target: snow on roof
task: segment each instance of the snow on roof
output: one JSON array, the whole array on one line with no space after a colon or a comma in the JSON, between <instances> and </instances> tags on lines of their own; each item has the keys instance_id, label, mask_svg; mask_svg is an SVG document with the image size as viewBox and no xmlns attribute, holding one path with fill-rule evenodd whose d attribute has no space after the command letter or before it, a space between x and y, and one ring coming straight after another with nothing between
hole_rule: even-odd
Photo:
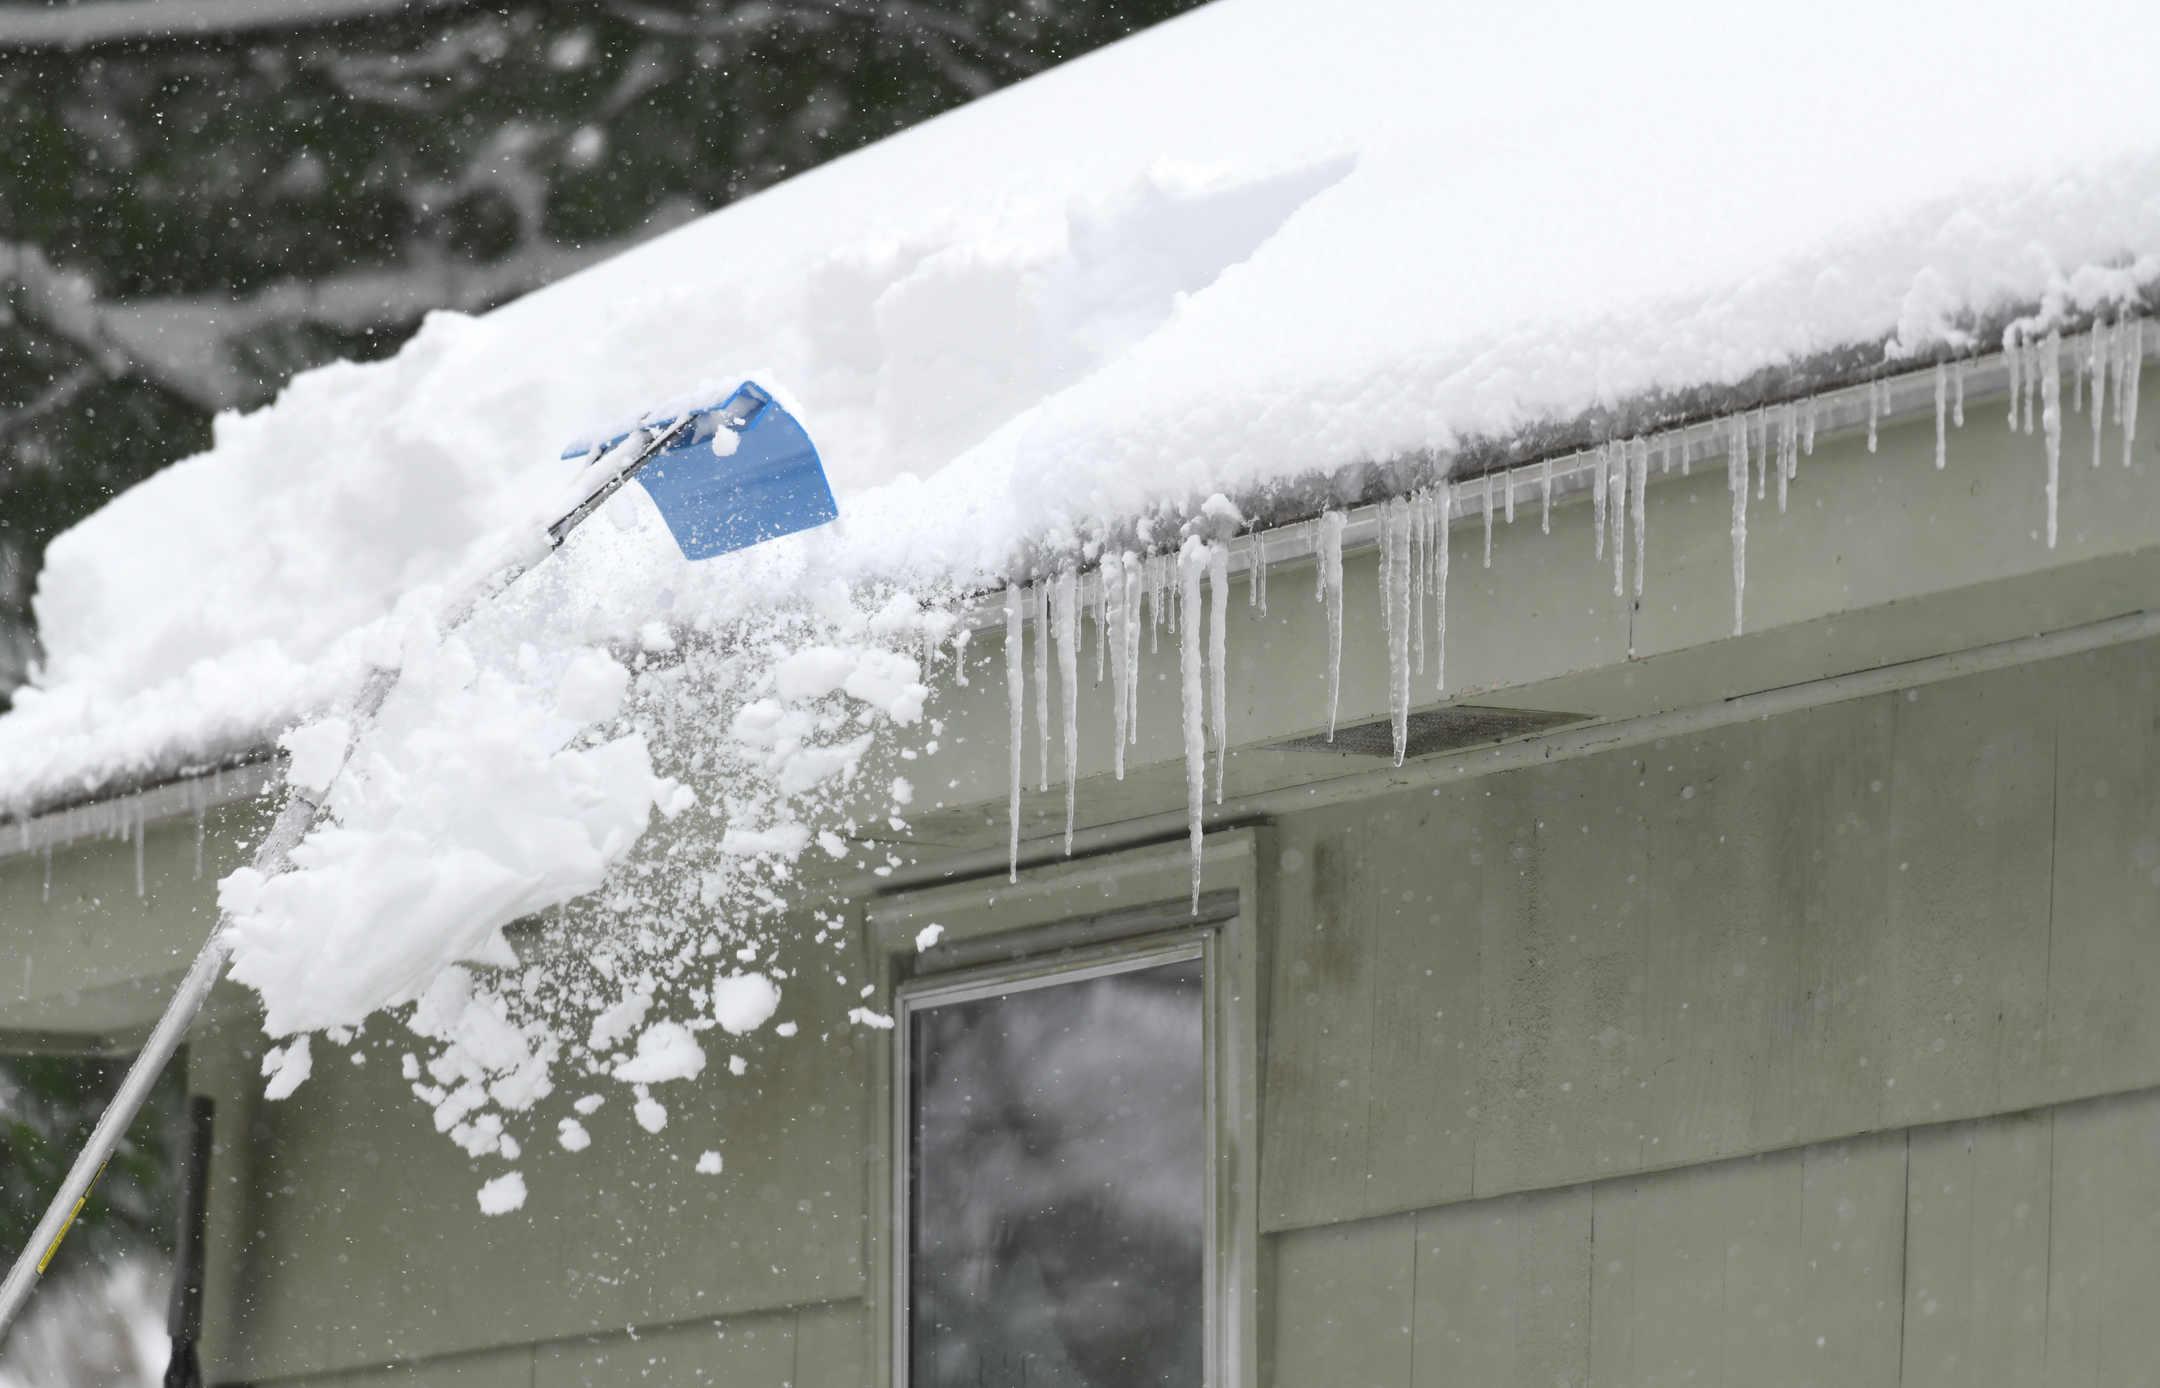
<instances>
[{"instance_id":1,"label":"snow on roof","mask_svg":"<svg viewBox=\"0 0 2160 1388\"><path fill-rule=\"evenodd\" d=\"M1774 15L1709 4L1449 6L1394 0L1320 13L1298 0L1224 0L849 156L477 319L439 314L393 361L310 372L261 412L219 419L215 447L144 482L51 544L35 600L47 664L0 726L0 797L13 811L250 748L359 679L361 633L562 486L564 441L752 364L790 392L821 446L846 517L841 530L788 541L800 564L850 578L941 566L973 582L1131 517L1370 458L1460 447L1654 394L1719 384L1855 343L1929 354L1990 308L2099 299L2150 279L2160 244L2160 90L2127 65L2160 42L2160 10L2124 3L2079 18L2092 48L2035 35L2029 6L1839 4Z\"/></svg>"}]
</instances>

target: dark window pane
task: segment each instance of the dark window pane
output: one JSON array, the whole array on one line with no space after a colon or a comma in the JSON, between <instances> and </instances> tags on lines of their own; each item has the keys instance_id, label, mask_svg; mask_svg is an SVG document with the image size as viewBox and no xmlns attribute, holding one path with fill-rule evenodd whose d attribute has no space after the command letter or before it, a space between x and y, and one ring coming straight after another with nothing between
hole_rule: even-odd
<instances>
[{"instance_id":1,"label":"dark window pane","mask_svg":"<svg viewBox=\"0 0 2160 1388\"><path fill-rule=\"evenodd\" d=\"M1201 962L1194 959L918 1010L912 1016L910 1359L912 1388L1199 1388L1203 1381L1204 1144Z\"/></svg>"}]
</instances>

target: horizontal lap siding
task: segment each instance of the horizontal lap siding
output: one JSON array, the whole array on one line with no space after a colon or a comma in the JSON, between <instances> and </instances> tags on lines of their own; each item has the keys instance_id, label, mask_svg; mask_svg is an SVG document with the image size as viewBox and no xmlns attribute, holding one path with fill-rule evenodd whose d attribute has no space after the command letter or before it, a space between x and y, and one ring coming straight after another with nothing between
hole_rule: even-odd
<instances>
[{"instance_id":1,"label":"horizontal lap siding","mask_svg":"<svg viewBox=\"0 0 2160 1388\"><path fill-rule=\"evenodd\" d=\"M1787 1148L1919 1123L1975 1118L2160 1083L2160 729L2153 716L2160 652L2150 643L1835 705L1632 750L1292 816L1279 824L1278 904L1260 1201L1265 1227L1281 1230Z\"/></svg>"},{"instance_id":2,"label":"horizontal lap siding","mask_svg":"<svg viewBox=\"0 0 2160 1388\"><path fill-rule=\"evenodd\" d=\"M1531 1388L1805 1388L2037 1385L2088 1388L2151 1381L2160 1350L2160 1089L1976 1121L1929 1126L1561 1188L1457 1203L1278 1235L1273 1326L1279 1388L1435 1388L1458 1384Z\"/></svg>"}]
</instances>

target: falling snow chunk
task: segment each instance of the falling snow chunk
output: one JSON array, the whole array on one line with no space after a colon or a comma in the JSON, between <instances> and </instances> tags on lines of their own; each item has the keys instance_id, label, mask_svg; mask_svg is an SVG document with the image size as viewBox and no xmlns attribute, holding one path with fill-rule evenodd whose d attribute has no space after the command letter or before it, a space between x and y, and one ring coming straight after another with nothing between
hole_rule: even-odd
<instances>
[{"instance_id":1,"label":"falling snow chunk","mask_svg":"<svg viewBox=\"0 0 2160 1388\"><path fill-rule=\"evenodd\" d=\"M478 1190L478 1204L483 1215L498 1216L520 1209L525 1203L527 1196L526 1184L521 1173L512 1171L485 1182Z\"/></svg>"},{"instance_id":2,"label":"falling snow chunk","mask_svg":"<svg viewBox=\"0 0 2160 1388\"><path fill-rule=\"evenodd\" d=\"M583 1125L575 1118L564 1118L558 1121L558 1144L565 1150L573 1153L585 1150L591 1145L590 1135Z\"/></svg>"},{"instance_id":3,"label":"falling snow chunk","mask_svg":"<svg viewBox=\"0 0 2160 1388\"><path fill-rule=\"evenodd\" d=\"M281 1100L289 1097L312 1073L312 1061L309 1035L302 1034L283 1047L273 1047L265 1052L262 1063L262 1074L270 1078L263 1096L271 1100Z\"/></svg>"},{"instance_id":4,"label":"falling snow chunk","mask_svg":"<svg viewBox=\"0 0 2160 1388\"><path fill-rule=\"evenodd\" d=\"M759 972L735 972L723 977L715 977L712 990L711 1008L714 1019L723 1030L732 1035L742 1035L755 1031L775 1014L782 999L781 989L769 976Z\"/></svg>"},{"instance_id":5,"label":"falling snow chunk","mask_svg":"<svg viewBox=\"0 0 2160 1388\"><path fill-rule=\"evenodd\" d=\"M699 1174L716 1175L723 1173L724 1165L722 1155L719 1151L709 1149L702 1152L695 1165L695 1172Z\"/></svg>"}]
</instances>

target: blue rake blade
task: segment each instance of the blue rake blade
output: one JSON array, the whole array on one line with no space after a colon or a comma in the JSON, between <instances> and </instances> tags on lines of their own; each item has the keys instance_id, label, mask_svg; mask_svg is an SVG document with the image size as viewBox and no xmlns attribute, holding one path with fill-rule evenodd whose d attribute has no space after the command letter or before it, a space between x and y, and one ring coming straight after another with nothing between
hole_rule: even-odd
<instances>
[{"instance_id":1,"label":"blue rake blade","mask_svg":"<svg viewBox=\"0 0 2160 1388\"><path fill-rule=\"evenodd\" d=\"M839 514L815 447L799 423L759 387L745 381L722 405L647 426L673 435L650 457L638 462L559 526L571 525L632 475L652 498L687 559L700 561L834 521ZM624 434L600 446L602 451L622 441Z\"/></svg>"},{"instance_id":2,"label":"blue rake blade","mask_svg":"<svg viewBox=\"0 0 2160 1388\"><path fill-rule=\"evenodd\" d=\"M654 501L686 557L697 561L826 524L839 515L814 445L798 421L755 385L746 382L719 408L693 413L694 424L648 463L636 477ZM732 436L735 446L731 452L716 451L715 444Z\"/></svg>"}]
</instances>

